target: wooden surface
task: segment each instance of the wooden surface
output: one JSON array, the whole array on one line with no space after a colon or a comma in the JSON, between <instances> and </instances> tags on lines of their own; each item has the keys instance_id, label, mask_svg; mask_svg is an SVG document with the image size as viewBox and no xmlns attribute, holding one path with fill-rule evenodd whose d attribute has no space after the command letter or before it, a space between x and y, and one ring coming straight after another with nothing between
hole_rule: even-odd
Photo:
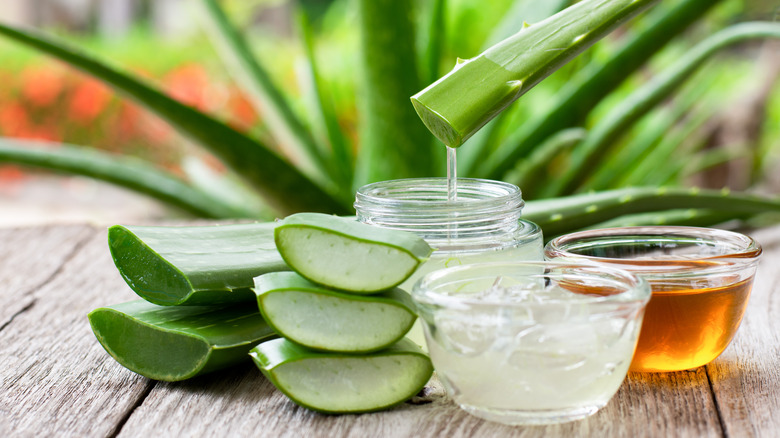
<instances>
[{"instance_id":1,"label":"wooden surface","mask_svg":"<svg viewBox=\"0 0 780 438\"><path fill-rule=\"evenodd\" d=\"M556 426L536 427L507 427L468 416L448 400L435 380L425 389L425 395L389 411L362 415L327 416L299 408L274 389L252 364L178 383L155 382L128 371L108 356L91 333L86 315L93 308L137 298L115 270L106 245L106 230L97 226L62 226L0 229L0 436L157 437L163 436L224 437L257 436L292 437L321 436L417 436L470 437L511 436L531 437L552 436L635 437L780 436L780 300L776 295L780 282L780 226L751 232L765 248L745 319L733 343L715 362L694 371L662 374L630 374L614 399L597 414L585 420Z\"/></svg>"}]
</instances>

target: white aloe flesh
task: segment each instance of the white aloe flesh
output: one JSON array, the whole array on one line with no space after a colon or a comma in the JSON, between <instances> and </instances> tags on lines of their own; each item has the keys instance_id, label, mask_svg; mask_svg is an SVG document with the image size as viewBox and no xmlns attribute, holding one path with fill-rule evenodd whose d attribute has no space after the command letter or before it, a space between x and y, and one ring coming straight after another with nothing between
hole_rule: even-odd
<instances>
[{"instance_id":1,"label":"white aloe flesh","mask_svg":"<svg viewBox=\"0 0 780 438\"><path fill-rule=\"evenodd\" d=\"M333 288L356 293L374 293L397 286L409 277L428 257L432 250L424 240L413 233L376 227L349 219L318 213L299 213L286 218L275 228L275 240L278 251L289 266L310 281Z\"/></svg>"},{"instance_id":2,"label":"white aloe flesh","mask_svg":"<svg viewBox=\"0 0 780 438\"><path fill-rule=\"evenodd\" d=\"M433 369L430 359L411 341L405 338L388 348L375 353L362 355L326 352L316 352L282 338L263 343L253 348L249 354L266 377L291 400L304 407L324 413L353 413L377 411L399 404L417 394L430 379Z\"/></svg>"},{"instance_id":3,"label":"white aloe flesh","mask_svg":"<svg viewBox=\"0 0 780 438\"><path fill-rule=\"evenodd\" d=\"M255 278L255 291L261 313L277 333L297 343L312 349L343 352L369 352L382 349L400 340L410 329L416 318L412 301L408 293L396 288L374 295L359 295L339 292L321 287L292 272L268 273Z\"/></svg>"}]
</instances>

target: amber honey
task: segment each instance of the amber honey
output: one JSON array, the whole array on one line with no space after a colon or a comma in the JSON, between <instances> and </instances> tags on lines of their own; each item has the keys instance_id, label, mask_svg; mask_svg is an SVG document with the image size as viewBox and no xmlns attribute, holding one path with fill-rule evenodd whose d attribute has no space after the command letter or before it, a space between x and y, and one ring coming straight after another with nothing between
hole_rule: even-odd
<instances>
[{"instance_id":1,"label":"amber honey","mask_svg":"<svg viewBox=\"0 0 780 438\"><path fill-rule=\"evenodd\" d=\"M665 226L661 227L631 227L584 231L553 239L545 249L546 258L571 260L586 259L595 263L625 269L645 279L650 285L652 296L645 310L644 319L630 371L651 372L678 371L696 368L712 361L724 351L735 335L746 309L761 248L759 244L747 236L729 231L701 228Z\"/></svg>"},{"instance_id":2,"label":"amber honey","mask_svg":"<svg viewBox=\"0 0 780 438\"><path fill-rule=\"evenodd\" d=\"M633 361L630 368L631 371L675 371L695 368L706 364L718 357L730 343L742 319L752 287L752 277L745 280L719 287L693 289L672 284L661 284L651 281L652 297L645 311L645 316Z\"/></svg>"}]
</instances>

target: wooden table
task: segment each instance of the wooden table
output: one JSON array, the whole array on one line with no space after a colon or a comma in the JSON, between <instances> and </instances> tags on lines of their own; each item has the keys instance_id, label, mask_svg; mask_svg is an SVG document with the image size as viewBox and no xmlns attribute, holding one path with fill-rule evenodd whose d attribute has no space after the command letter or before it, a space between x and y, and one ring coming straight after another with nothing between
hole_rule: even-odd
<instances>
[{"instance_id":1,"label":"wooden table","mask_svg":"<svg viewBox=\"0 0 780 438\"><path fill-rule=\"evenodd\" d=\"M765 249L746 316L732 345L713 364L688 372L630 375L612 401L596 415L578 422L548 427L510 427L487 422L465 414L446 398L441 387L434 382L427 387L425 396L385 412L360 415L330 416L307 411L287 400L250 364L179 383L156 382L127 371L107 355L91 333L86 315L91 309L136 298L115 270L107 249L105 228L85 225L0 229L0 436L137 436L141 437L176 436L291 436L447 436L566 436L621 437L722 436L739 437L780 435L780 298L776 297L780 276L780 226L752 232Z\"/></svg>"}]
</instances>

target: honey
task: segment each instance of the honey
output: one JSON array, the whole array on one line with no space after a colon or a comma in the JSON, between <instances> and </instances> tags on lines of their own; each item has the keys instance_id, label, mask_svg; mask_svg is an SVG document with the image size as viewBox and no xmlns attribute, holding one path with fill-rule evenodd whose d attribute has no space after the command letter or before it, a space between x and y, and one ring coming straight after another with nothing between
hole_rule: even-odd
<instances>
[{"instance_id":1,"label":"honey","mask_svg":"<svg viewBox=\"0 0 780 438\"><path fill-rule=\"evenodd\" d=\"M662 372L687 370L703 366L718 357L731 342L745 313L758 261L762 251L760 245L750 237L730 231L690 227L660 226L656 227L629 227L583 231L556 238L547 244L545 255L548 259L579 260L625 269L646 280L650 285L652 296L645 310L644 320L630 371L647 372Z\"/></svg>"},{"instance_id":2,"label":"honey","mask_svg":"<svg viewBox=\"0 0 780 438\"><path fill-rule=\"evenodd\" d=\"M648 304L635 355L630 367L630 371L650 372L686 370L705 365L720 355L730 343L742 319L752 287L752 277L735 283L716 287L695 289L678 285L651 281L652 297Z\"/></svg>"}]
</instances>

